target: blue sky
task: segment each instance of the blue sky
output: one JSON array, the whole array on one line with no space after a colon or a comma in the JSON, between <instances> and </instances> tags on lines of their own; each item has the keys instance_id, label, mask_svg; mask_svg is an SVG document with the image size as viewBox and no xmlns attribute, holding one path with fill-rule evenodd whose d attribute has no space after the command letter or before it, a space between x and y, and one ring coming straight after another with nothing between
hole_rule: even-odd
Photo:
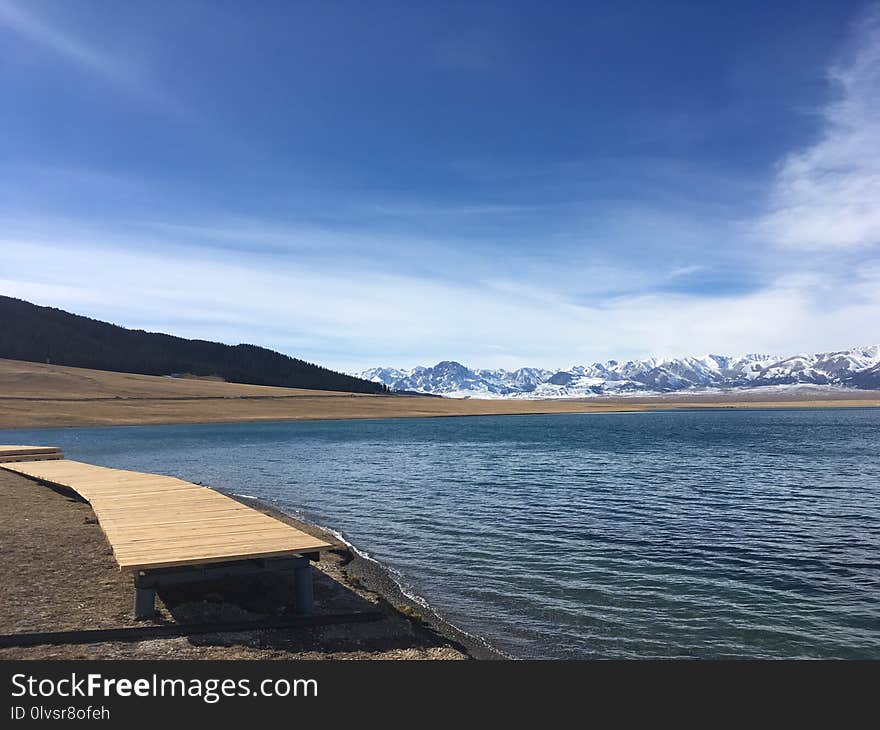
<instances>
[{"instance_id":1,"label":"blue sky","mask_svg":"<svg viewBox=\"0 0 880 730\"><path fill-rule=\"evenodd\" d=\"M474 367L565 366L589 361L659 355L830 350L880 341L880 8L867 2L717 3L389 3L88 2L0 1L0 292L130 326L230 342L253 342L348 371L375 365L414 366L452 358Z\"/></svg>"}]
</instances>

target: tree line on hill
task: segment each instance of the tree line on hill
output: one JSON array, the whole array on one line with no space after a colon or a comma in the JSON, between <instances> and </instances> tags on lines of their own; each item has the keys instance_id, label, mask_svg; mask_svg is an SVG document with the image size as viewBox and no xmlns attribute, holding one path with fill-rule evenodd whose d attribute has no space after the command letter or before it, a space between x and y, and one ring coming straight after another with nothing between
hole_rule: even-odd
<instances>
[{"instance_id":1,"label":"tree line on hill","mask_svg":"<svg viewBox=\"0 0 880 730\"><path fill-rule=\"evenodd\" d=\"M130 329L49 307L40 306L15 298L0 296L0 358L4 358L121 372L155 375L190 374L200 376L218 376L229 382L249 384L364 393L385 393L388 386L344 374L258 346L246 344L231 345Z\"/></svg>"}]
</instances>

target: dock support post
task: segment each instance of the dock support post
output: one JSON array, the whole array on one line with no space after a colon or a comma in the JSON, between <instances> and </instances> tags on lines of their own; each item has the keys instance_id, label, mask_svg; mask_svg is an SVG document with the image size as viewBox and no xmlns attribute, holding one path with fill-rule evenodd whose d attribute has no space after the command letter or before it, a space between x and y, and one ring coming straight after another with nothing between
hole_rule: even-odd
<instances>
[{"instance_id":1,"label":"dock support post","mask_svg":"<svg viewBox=\"0 0 880 730\"><path fill-rule=\"evenodd\" d=\"M148 619L155 617L155 607L156 589L155 584L147 583L142 576L136 575L134 581L134 612L135 618Z\"/></svg>"},{"instance_id":2,"label":"dock support post","mask_svg":"<svg viewBox=\"0 0 880 730\"><path fill-rule=\"evenodd\" d=\"M313 584L313 577L309 561L305 559L304 564L300 564L294 568L295 596L295 612L300 615L307 615L312 613L314 607Z\"/></svg>"}]
</instances>

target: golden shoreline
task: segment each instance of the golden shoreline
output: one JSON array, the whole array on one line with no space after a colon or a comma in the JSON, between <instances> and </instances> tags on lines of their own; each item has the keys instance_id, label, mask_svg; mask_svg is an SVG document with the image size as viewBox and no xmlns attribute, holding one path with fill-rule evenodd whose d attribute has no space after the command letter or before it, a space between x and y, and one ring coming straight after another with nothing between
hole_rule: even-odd
<instances>
[{"instance_id":1,"label":"golden shoreline","mask_svg":"<svg viewBox=\"0 0 880 730\"><path fill-rule=\"evenodd\" d=\"M682 409L817 408L880 407L880 391L810 389L771 395L747 391L728 396L715 393L641 397L552 400L500 400L454 399L416 396L368 395L235 384L212 380L128 374L0 359L0 428L23 428L240 422L505 415L632 412Z\"/></svg>"}]
</instances>

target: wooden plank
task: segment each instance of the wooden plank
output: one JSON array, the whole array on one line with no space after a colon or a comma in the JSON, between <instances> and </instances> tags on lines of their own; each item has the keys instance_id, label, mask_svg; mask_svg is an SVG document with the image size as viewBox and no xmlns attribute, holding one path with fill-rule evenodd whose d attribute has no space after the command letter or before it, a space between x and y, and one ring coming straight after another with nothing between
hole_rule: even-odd
<instances>
[{"instance_id":1,"label":"wooden plank","mask_svg":"<svg viewBox=\"0 0 880 730\"><path fill-rule=\"evenodd\" d=\"M316 551L330 546L324 543L316 547L305 547L293 550L287 548L275 550L251 551L246 556L234 551L227 554L216 551L211 551L201 555L194 554L184 557L177 558L117 560L121 570L135 571L146 570L153 570L194 565L208 565L216 563L230 562L247 559L278 557Z\"/></svg>"},{"instance_id":2,"label":"wooden plank","mask_svg":"<svg viewBox=\"0 0 880 730\"><path fill-rule=\"evenodd\" d=\"M137 532L153 529L160 530L167 529L182 530L202 528L215 530L228 528L233 525L252 525L257 527L265 523L254 519L252 515L248 515L246 520L240 511L233 514L226 514L206 515L202 518L198 516L181 517L177 519L166 519L162 522L138 522L124 523L105 521L100 524L106 532L114 531L121 532Z\"/></svg>"},{"instance_id":3,"label":"wooden plank","mask_svg":"<svg viewBox=\"0 0 880 730\"><path fill-rule=\"evenodd\" d=\"M197 501L175 502L170 501L166 504L151 503L136 505L103 505L98 499L94 508L112 520L117 519L125 521L129 518L144 517L193 513L198 508L199 514L203 512L244 511L250 509L247 505L243 505L232 500L228 503L202 499Z\"/></svg>"},{"instance_id":4,"label":"wooden plank","mask_svg":"<svg viewBox=\"0 0 880 730\"><path fill-rule=\"evenodd\" d=\"M105 516L105 520L108 525L120 529L128 526L148 524L164 521L180 521L193 514L192 510L171 513L159 512L145 513L134 513L130 515ZM230 516L247 513L247 506L240 509L206 510L202 511L208 519L220 516Z\"/></svg>"},{"instance_id":5,"label":"wooden plank","mask_svg":"<svg viewBox=\"0 0 880 730\"><path fill-rule=\"evenodd\" d=\"M23 445L0 445L0 456L9 456L32 455L49 454L60 453L60 449L57 447L33 446Z\"/></svg>"},{"instance_id":6,"label":"wooden plank","mask_svg":"<svg viewBox=\"0 0 880 730\"><path fill-rule=\"evenodd\" d=\"M117 541L111 544L116 555L134 555L159 557L169 555L175 556L183 552L207 549L222 549L245 548L252 549L287 546L293 550L308 542L296 538L292 538L285 532L275 530L270 532L254 532L231 535L179 537L175 539L161 540L149 540L121 543Z\"/></svg>"},{"instance_id":7,"label":"wooden plank","mask_svg":"<svg viewBox=\"0 0 880 730\"><path fill-rule=\"evenodd\" d=\"M234 499L222 500L209 494L205 494L206 490L202 489L197 492L186 490L180 490L173 492L162 492L160 498L153 495L133 494L129 497L92 497L91 501L94 506L100 506L102 510L112 511L118 509L132 510L137 509L165 509L179 506L205 504L218 505L225 504L229 502L236 503Z\"/></svg>"},{"instance_id":8,"label":"wooden plank","mask_svg":"<svg viewBox=\"0 0 880 730\"><path fill-rule=\"evenodd\" d=\"M23 462L55 460L60 460L64 456L60 453L49 453L18 455L0 455L0 463Z\"/></svg>"},{"instance_id":9,"label":"wooden plank","mask_svg":"<svg viewBox=\"0 0 880 730\"><path fill-rule=\"evenodd\" d=\"M161 522L150 522L142 525L121 523L112 520L105 522L106 530L123 530L132 534L150 531L158 533L167 532L171 533L176 532L197 530L202 531L216 531L226 528L233 528L238 526L253 527L259 527L263 525L276 525L278 521L270 517L259 518L248 513L236 512L227 514L203 515L190 515L188 519L173 520L165 519Z\"/></svg>"},{"instance_id":10,"label":"wooden plank","mask_svg":"<svg viewBox=\"0 0 880 730\"><path fill-rule=\"evenodd\" d=\"M178 522L183 521L188 517L202 518L209 520L218 517L243 517L246 513L246 507L242 509L217 509L205 508L197 511L189 509L166 513L161 511L122 513L118 512L107 514L100 511L96 512L100 521L110 529L120 530L133 527L146 526L171 522ZM203 519L196 519L195 522L202 523Z\"/></svg>"},{"instance_id":11,"label":"wooden plank","mask_svg":"<svg viewBox=\"0 0 880 730\"><path fill-rule=\"evenodd\" d=\"M63 459L63 455L59 449L55 447L47 447L16 445L0 445L0 463L23 462L57 460Z\"/></svg>"},{"instance_id":12,"label":"wooden plank","mask_svg":"<svg viewBox=\"0 0 880 730\"><path fill-rule=\"evenodd\" d=\"M126 525L123 529L134 534L144 531L164 532L163 531L173 532L197 530L211 530L216 531L225 527L230 528L240 525L249 526L276 525L279 521L271 517L255 514L237 512L229 514L213 516L191 515L189 519L173 520L166 520L162 522L152 522L141 527L134 525ZM112 525L108 525L108 529L117 529Z\"/></svg>"},{"instance_id":13,"label":"wooden plank","mask_svg":"<svg viewBox=\"0 0 880 730\"><path fill-rule=\"evenodd\" d=\"M177 489L161 491L157 493L143 493L138 490L133 490L128 496L97 494L94 499L109 508L122 504L127 504L132 506L154 504L170 504L180 502L188 502L200 500L208 500L216 502L227 501L231 502L235 501L203 487L181 487ZM160 497L154 496L160 493Z\"/></svg>"},{"instance_id":14,"label":"wooden plank","mask_svg":"<svg viewBox=\"0 0 880 730\"><path fill-rule=\"evenodd\" d=\"M135 553L143 553L159 556L197 549L226 549L243 545L251 545L257 547L285 545L298 547L315 541L309 536L304 537L285 531L274 530L270 532L253 531L231 535L214 535L180 536L165 541L149 540L138 542L113 543L114 547L120 552Z\"/></svg>"},{"instance_id":15,"label":"wooden plank","mask_svg":"<svg viewBox=\"0 0 880 730\"><path fill-rule=\"evenodd\" d=\"M94 496L104 499L111 499L117 497L125 498L129 496L138 495L157 495L166 492L172 492L187 488L204 489L204 487L183 487L176 485L163 485L160 484L152 486L148 485L113 489L109 488Z\"/></svg>"},{"instance_id":16,"label":"wooden plank","mask_svg":"<svg viewBox=\"0 0 880 730\"><path fill-rule=\"evenodd\" d=\"M143 540L163 539L168 540L193 539L212 539L218 536L222 539L234 533L253 534L276 532L280 534L289 534L289 526L276 520L271 520L267 522L244 522L235 520L221 526L214 524L204 525L200 524L185 526L173 525L158 529L152 526L146 526L135 528L128 526L122 529L110 527L110 531L119 536L114 542L120 544Z\"/></svg>"}]
</instances>

